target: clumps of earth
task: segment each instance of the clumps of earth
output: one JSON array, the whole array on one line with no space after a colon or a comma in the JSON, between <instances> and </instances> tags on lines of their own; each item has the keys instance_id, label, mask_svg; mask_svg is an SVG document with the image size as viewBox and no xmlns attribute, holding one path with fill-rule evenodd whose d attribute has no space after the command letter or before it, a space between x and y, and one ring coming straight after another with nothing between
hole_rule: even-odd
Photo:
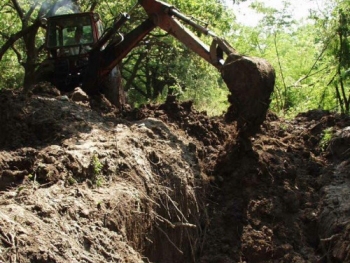
<instances>
[{"instance_id":1,"label":"clumps of earth","mask_svg":"<svg viewBox=\"0 0 350 263\"><path fill-rule=\"evenodd\" d=\"M317 110L302 113L292 120L284 120L269 112L258 134L248 137L239 136L236 123L226 124L224 116L210 117L204 112L195 111L191 101L181 102L170 96L164 104L156 105L152 104L119 112L102 96L89 97L79 89L69 94L62 94L50 85L40 84L27 95L20 90L0 90L0 262L42 263L85 262L89 263L108 262L208 263L259 262L350 262L350 120L348 116Z\"/></svg>"}]
</instances>

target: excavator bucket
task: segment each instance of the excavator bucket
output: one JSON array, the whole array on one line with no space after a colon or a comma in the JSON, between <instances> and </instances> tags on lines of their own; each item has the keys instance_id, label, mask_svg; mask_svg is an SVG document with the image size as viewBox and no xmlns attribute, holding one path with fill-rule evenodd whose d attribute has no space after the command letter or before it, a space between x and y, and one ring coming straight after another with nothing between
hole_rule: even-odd
<instances>
[{"instance_id":1,"label":"excavator bucket","mask_svg":"<svg viewBox=\"0 0 350 263\"><path fill-rule=\"evenodd\" d=\"M228 98L230 105L225 116L226 122L231 122L236 121L239 132L241 136L248 137L256 134L259 130L261 125L266 118L266 114L271 100L271 95L274 89L275 79L275 72L272 66L266 61L260 58L241 56L236 53L232 53L227 56L221 72L222 76L230 92Z\"/></svg>"}]
</instances>

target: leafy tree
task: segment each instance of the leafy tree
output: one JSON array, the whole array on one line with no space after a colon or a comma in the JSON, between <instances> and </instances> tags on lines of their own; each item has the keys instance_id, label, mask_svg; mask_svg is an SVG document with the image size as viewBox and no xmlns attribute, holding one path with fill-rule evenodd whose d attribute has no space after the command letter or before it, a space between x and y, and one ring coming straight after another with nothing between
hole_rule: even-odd
<instances>
[{"instance_id":1,"label":"leafy tree","mask_svg":"<svg viewBox=\"0 0 350 263\"><path fill-rule=\"evenodd\" d=\"M313 36L314 45L316 48L315 57L315 61L307 76L311 81L314 96L317 96L317 103L315 107L334 110L339 110L345 113L349 113L349 78L348 73L350 57L349 56L349 10L350 4L346 1L330 1L323 12L317 14L311 13L311 18L315 21L312 25L311 33L309 37Z\"/></svg>"},{"instance_id":2,"label":"leafy tree","mask_svg":"<svg viewBox=\"0 0 350 263\"><path fill-rule=\"evenodd\" d=\"M239 37L235 42L238 49L248 54L254 55L266 58L276 69L277 76L272 106L274 111L286 114L292 114L310 109L318 108L333 109L335 105L335 98L333 88L329 85L334 76L334 61L329 51L331 39L334 39L334 34L330 28L329 22L325 22L318 13L317 15L318 23L301 23L293 20L291 16L291 11L287 2L282 10L267 7L258 2L254 2L252 6L258 12L265 16L256 27L247 27L245 26L235 29L236 33ZM323 12L328 15L328 19L330 19L329 12Z\"/></svg>"},{"instance_id":3,"label":"leafy tree","mask_svg":"<svg viewBox=\"0 0 350 263\"><path fill-rule=\"evenodd\" d=\"M334 10L332 19L329 20L330 28L329 26L330 32L329 45L327 42L323 44L329 46L328 50L333 59L333 73L334 75L329 83L329 84L334 86L336 96L341 112L349 114L350 110L350 38L350 13L349 15L350 7L350 3L347 1L338 1L335 10Z\"/></svg>"}]
</instances>

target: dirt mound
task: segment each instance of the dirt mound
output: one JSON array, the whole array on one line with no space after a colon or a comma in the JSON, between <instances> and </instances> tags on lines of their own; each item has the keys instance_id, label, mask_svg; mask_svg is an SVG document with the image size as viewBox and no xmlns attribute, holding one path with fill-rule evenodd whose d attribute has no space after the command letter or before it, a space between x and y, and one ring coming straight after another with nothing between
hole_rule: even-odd
<instances>
[{"instance_id":1,"label":"dirt mound","mask_svg":"<svg viewBox=\"0 0 350 263\"><path fill-rule=\"evenodd\" d=\"M112 117L113 106L110 113L94 110L89 106L83 106L67 99L67 97L47 95L34 95L27 99L18 94L4 91L1 95L3 102L0 116L6 116L2 132L5 137L0 146L0 161L1 217L0 232L2 243L0 260L7 262L141 262L147 256L151 261L164 262L181 262L185 258L193 258L195 244L198 234L195 227L202 218L202 201L197 196L197 188L204 190L205 184L202 180L202 171L196 155L196 144L180 130L176 130L159 120L152 118L129 122L117 117Z\"/></svg>"},{"instance_id":2,"label":"dirt mound","mask_svg":"<svg viewBox=\"0 0 350 263\"><path fill-rule=\"evenodd\" d=\"M238 135L236 126L226 124L223 117L209 118L205 113L194 110L191 102L178 103L172 96L163 105L146 105L136 110L119 112L102 97L89 98L83 93L62 95L51 87L40 87L28 97L19 92L1 91L0 119L2 124L0 134L0 262L186 262L216 263L245 262L349 262L350 256L347 248L350 243L349 202L349 118L322 111L312 111L300 115L292 121L282 120L269 112L260 134L248 139Z\"/></svg>"}]
</instances>

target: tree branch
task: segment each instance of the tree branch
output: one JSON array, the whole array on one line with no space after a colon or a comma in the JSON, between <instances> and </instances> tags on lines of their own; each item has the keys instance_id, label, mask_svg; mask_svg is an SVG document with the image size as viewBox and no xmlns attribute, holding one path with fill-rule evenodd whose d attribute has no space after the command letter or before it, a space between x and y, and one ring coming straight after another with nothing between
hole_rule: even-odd
<instances>
[{"instance_id":1,"label":"tree branch","mask_svg":"<svg viewBox=\"0 0 350 263\"><path fill-rule=\"evenodd\" d=\"M142 53L141 53L138 58L137 61L136 61L131 74L125 86L125 90L128 90L130 88L131 84L134 80L136 76L136 74L139 68L140 64L143 59L147 54L146 52Z\"/></svg>"},{"instance_id":2,"label":"tree branch","mask_svg":"<svg viewBox=\"0 0 350 263\"><path fill-rule=\"evenodd\" d=\"M274 44L275 50L277 57L279 67L283 85L284 86L285 98L282 107L283 110L286 110L287 98L287 87L285 81L285 80L281 63L280 56L278 49L277 42L277 32L274 32Z\"/></svg>"},{"instance_id":3,"label":"tree branch","mask_svg":"<svg viewBox=\"0 0 350 263\"><path fill-rule=\"evenodd\" d=\"M98 4L98 2L97 1L93 1L90 8L90 12L93 12L97 6Z\"/></svg>"},{"instance_id":4,"label":"tree branch","mask_svg":"<svg viewBox=\"0 0 350 263\"><path fill-rule=\"evenodd\" d=\"M17 59L19 63L20 65L22 60L22 55L20 53L15 47L14 45L11 45L12 50L14 51L17 56ZM8 40L10 37L4 33L0 32L0 35L4 38Z\"/></svg>"},{"instance_id":5,"label":"tree branch","mask_svg":"<svg viewBox=\"0 0 350 263\"><path fill-rule=\"evenodd\" d=\"M24 19L27 23L28 22L31 16L38 4L39 3L35 3L35 4L31 6L29 10L24 17Z\"/></svg>"},{"instance_id":6,"label":"tree branch","mask_svg":"<svg viewBox=\"0 0 350 263\"><path fill-rule=\"evenodd\" d=\"M144 91L139 88L134 84L132 84L132 87L139 93L143 96L148 99L150 99L150 98Z\"/></svg>"},{"instance_id":7,"label":"tree branch","mask_svg":"<svg viewBox=\"0 0 350 263\"><path fill-rule=\"evenodd\" d=\"M21 54L16 48L13 44L11 47L12 49L15 53L17 57L18 63L22 65L23 65L22 59L22 55Z\"/></svg>"},{"instance_id":8,"label":"tree branch","mask_svg":"<svg viewBox=\"0 0 350 263\"><path fill-rule=\"evenodd\" d=\"M40 21L38 20L36 20L32 25L10 36L5 43L0 49L0 61L1 61L4 55L9 48L11 48L16 41L29 33L33 30L40 26Z\"/></svg>"},{"instance_id":9,"label":"tree branch","mask_svg":"<svg viewBox=\"0 0 350 263\"><path fill-rule=\"evenodd\" d=\"M24 13L17 0L11 0L11 1L13 4L13 6L21 20L23 21L24 19Z\"/></svg>"}]
</instances>

